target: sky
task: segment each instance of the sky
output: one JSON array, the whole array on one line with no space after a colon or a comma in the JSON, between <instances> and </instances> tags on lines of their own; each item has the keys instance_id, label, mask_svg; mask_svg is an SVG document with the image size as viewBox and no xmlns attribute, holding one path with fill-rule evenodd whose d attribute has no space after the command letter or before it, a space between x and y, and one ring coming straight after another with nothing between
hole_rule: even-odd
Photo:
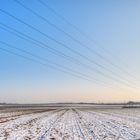
<instances>
[{"instance_id":1,"label":"sky","mask_svg":"<svg viewBox=\"0 0 140 140\"><path fill-rule=\"evenodd\" d=\"M140 10L140 1L136 0L120 0L116 1L110 0L73 0L69 1L63 0L29 0L1 0L0 3L0 102L15 103L36 103L59 102L117 102L140 101L140 46L140 20L139 16Z\"/></svg>"}]
</instances>

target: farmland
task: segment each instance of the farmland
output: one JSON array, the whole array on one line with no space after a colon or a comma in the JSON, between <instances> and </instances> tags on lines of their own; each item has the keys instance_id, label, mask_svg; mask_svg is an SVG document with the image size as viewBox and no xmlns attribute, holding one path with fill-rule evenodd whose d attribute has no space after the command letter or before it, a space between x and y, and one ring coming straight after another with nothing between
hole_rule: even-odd
<instances>
[{"instance_id":1,"label":"farmland","mask_svg":"<svg viewBox=\"0 0 140 140\"><path fill-rule=\"evenodd\" d=\"M67 107L49 108L42 108L13 108L5 108L0 110L0 140L140 140L140 108L133 109L125 108L126 109L118 108L95 108L89 107L85 108L75 107Z\"/></svg>"}]
</instances>

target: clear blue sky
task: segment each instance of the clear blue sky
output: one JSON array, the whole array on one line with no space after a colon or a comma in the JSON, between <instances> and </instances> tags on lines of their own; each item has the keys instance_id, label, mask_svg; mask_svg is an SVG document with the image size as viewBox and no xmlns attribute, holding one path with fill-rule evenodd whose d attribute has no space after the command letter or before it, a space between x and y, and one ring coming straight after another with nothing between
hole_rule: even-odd
<instances>
[{"instance_id":1,"label":"clear blue sky","mask_svg":"<svg viewBox=\"0 0 140 140\"><path fill-rule=\"evenodd\" d=\"M51 68L47 62L43 60L38 60L46 64L44 66L39 64L9 53L1 49L5 49L23 56L34 59L33 57L10 47L0 43L0 102L16 102L20 103L43 102L75 102L79 101L84 102L119 102L131 100L140 100L140 81L140 38L140 20L139 16L140 10L140 1L126 0L122 1L122 0L115 1L111 0L73 0L69 1L63 0L40 0L53 9L58 15L57 15L47 7L43 5L37 0L20 0L21 3L49 21L49 22L65 32L65 33L58 30L17 3L13 0L1 0L0 4L0 8L12 15L37 29L38 31L32 29L4 13L0 10L0 42L4 42L14 46L15 47L25 50L48 60L64 66L73 70L89 76L90 81L70 75L58 70ZM15 35L3 30L3 24L15 29L20 32L29 36L40 42L45 44L76 60L85 65L76 64L71 61L67 60L63 57L53 54L48 49L43 49L29 41L20 38ZM49 39L44 35L48 35L58 41L66 45L66 46L79 53L80 55L74 53L63 46ZM86 47L90 48L100 55L102 58L87 49ZM98 66L91 61L97 62L100 66ZM89 59L87 60L80 56L81 55ZM82 45L73 40L78 40ZM61 15L65 20L61 19L59 15ZM74 39L70 38L68 35L72 36ZM87 35L83 35L81 32L85 33ZM91 79L97 79L95 82ZM96 73L97 69L100 73ZM101 59L106 57L106 60ZM66 19L70 24L65 21ZM77 28L76 30L73 25Z\"/></svg>"}]
</instances>

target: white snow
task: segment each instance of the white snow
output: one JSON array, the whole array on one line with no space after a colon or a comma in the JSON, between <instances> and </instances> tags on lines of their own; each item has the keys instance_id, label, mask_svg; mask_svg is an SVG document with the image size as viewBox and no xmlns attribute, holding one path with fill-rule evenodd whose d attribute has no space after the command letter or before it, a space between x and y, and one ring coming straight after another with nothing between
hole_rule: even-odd
<instances>
[{"instance_id":1,"label":"white snow","mask_svg":"<svg viewBox=\"0 0 140 140\"><path fill-rule=\"evenodd\" d=\"M26 113L18 111L19 112L5 113L0 113L0 140L140 140L140 109L101 109L103 110L97 109L92 110L84 109L61 109L57 110L49 111L37 113Z\"/></svg>"}]
</instances>

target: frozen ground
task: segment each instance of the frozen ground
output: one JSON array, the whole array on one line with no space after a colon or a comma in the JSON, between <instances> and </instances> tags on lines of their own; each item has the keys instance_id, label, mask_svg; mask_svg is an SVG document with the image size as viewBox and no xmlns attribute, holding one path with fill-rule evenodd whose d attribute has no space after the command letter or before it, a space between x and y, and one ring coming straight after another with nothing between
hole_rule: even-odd
<instances>
[{"instance_id":1,"label":"frozen ground","mask_svg":"<svg viewBox=\"0 0 140 140\"><path fill-rule=\"evenodd\" d=\"M92 109L94 110L88 109L74 109L68 108L70 109L59 109L47 111L23 111L1 112L0 115L0 140L140 140L140 109Z\"/></svg>"}]
</instances>

